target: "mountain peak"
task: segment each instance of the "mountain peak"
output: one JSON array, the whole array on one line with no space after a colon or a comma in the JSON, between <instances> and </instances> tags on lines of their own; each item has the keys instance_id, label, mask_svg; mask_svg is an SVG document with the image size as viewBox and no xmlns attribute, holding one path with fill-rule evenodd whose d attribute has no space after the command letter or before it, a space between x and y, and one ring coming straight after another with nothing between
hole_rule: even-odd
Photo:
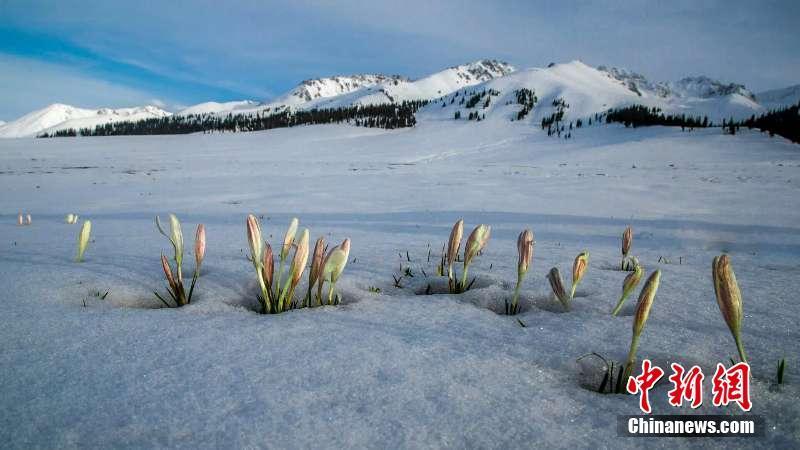
<instances>
[{"instance_id":1,"label":"mountain peak","mask_svg":"<svg viewBox=\"0 0 800 450\"><path fill-rule=\"evenodd\" d=\"M781 88L760 92L755 96L758 102L770 108L779 108L796 105L800 100L800 84L799 84Z\"/></svg>"},{"instance_id":2,"label":"mountain peak","mask_svg":"<svg viewBox=\"0 0 800 450\"><path fill-rule=\"evenodd\" d=\"M755 96L741 84L731 83L726 83L704 76L694 76L692 77L685 77L673 84L673 90L676 90L681 96L704 98L718 97L730 95L734 94L738 94L755 101Z\"/></svg>"},{"instance_id":3,"label":"mountain peak","mask_svg":"<svg viewBox=\"0 0 800 450\"><path fill-rule=\"evenodd\" d=\"M452 67L448 69L458 72L463 80L467 82L481 82L504 76L516 71L515 67L506 62L492 59L481 59L473 62Z\"/></svg>"},{"instance_id":4,"label":"mountain peak","mask_svg":"<svg viewBox=\"0 0 800 450\"><path fill-rule=\"evenodd\" d=\"M35 136L43 132L47 132L70 128L76 129L87 128L92 128L97 125L122 120L138 120L169 116L170 113L152 105L137 107L112 109L108 108L94 109L84 109L61 103L54 103L6 124L0 130L0 137L10 137L8 138Z\"/></svg>"},{"instance_id":5,"label":"mountain peak","mask_svg":"<svg viewBox=\"0 0 800 450\"><path fill-rule=\"evenodd\" d=\"M385 83L397 83L401 81L407 81L408 79L399 75L367 74L356 74L354 75L324 77L305 80L276 102L291 105L309 102L317 99L331 97L349 93L359 89Z\"/></svg>"}]
</instances>

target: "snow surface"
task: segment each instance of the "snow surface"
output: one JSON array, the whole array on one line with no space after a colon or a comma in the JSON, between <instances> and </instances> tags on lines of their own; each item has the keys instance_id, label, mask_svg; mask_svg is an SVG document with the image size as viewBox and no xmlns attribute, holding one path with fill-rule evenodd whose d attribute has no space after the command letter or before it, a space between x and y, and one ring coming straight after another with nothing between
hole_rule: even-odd
<instances>
[{"instance_id":1,"label":"snow surface","mask_svg":"<svg viewBox=\"0 0 800 450\"><path fill-rule=\"evenodd\" d=\"M313 126L242 134L18 140L0 141L0 286L0 440L5 448L240 447L301 448L527 448L548 446L586 448L719 448L723 446L797 448L800 442L797 374L800 306L796 300L800 247L800 155L797 144L744 130L732 137L711 129L688 132L659 127L630 130L617 126L587 128L568 141L551 138L523 123L497 119L473 123L430 119L415 128L391 131L343 126ZM662 282L638 352L666 368L669 360L701 365L709 375L715 363L735 355L735 348L715 302L709 273L712 256L729 252L745 298L743 340L753 365L753 413L766 417L767 431L763 439L617 439L616 416L638 413L636 397L598 394L583 388L575 358L593 351L621 361L628 351L633 299L618 318L609 316L626 274L618 271L620 235L627 224L634 226L633 252L648 270L662 269ZM292 216L332 243L352 238L351 259L340 282L345 304L268 316L255 314L255 283L247 252L244 221L247 213L264 214L264 235L275 244ZM152 217L171 212L182 218L187 242L198 222L206 224L209 246L193 304L181 309L161 309L151 290L164 288L158 255L171 249L155 228ZM440 284L431 274L453 222L462 216L469 230L480 222L492 225L491 242L470 271L478 276L474 289L462 295L414 295L429 283ZM552 297L544 275L555 264L567 275L574 256L586 248L592 255L572 311L564 314ZM535 231L535 259L522 291L524 313L513 318L495 313L514 290L517 233L528 226ZM83 264L73 262L78 227L62 223L67 212L93 221L92 239ZM666 382L652 393L654 413L693 413L666 405ZM772 386L777 360L786 356L788 384ZM711 407L706 385L706 402L696 413L740 414L736 408ZM410 266L416 276L392 287L400 266ZM31 212L32 226L16 226L16 211ZM110 291L105 301L92 293Z\"/></svg>"}]
</instances>

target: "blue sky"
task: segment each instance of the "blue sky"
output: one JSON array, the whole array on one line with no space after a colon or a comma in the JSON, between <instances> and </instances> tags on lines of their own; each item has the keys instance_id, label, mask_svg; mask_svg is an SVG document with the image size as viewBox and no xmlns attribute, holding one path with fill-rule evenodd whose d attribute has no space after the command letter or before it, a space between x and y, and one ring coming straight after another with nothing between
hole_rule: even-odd
<instances>
[{"instance_id":1,"label":"blue sky","mask_svg":"<svg viewBox=\"0 0 800 450\"><path fill-rule=\"evenodd\" d=\"M84 107L118 107L153 103L171 109L208 100L267 99L280 94L304 79L328 75L373 72L419 77L456 64L483 58L503 59L519 67L543 66L549 63L579 59L591 65L608 65L632 69L656 80L674 80L683 76L703 74L726 81L740 82L757 91L800 83L800 1L492 1L324 1L298 0L287 2L253 1L79 1L0 0L0 120L9 120L56 101Z\"/></svg>"}]
</instances>

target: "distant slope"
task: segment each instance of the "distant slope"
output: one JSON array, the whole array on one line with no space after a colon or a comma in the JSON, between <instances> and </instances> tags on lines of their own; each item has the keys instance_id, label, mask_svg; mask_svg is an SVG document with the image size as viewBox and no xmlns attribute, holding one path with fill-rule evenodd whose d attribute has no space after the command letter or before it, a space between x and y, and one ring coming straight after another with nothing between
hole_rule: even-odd
<instances>
[{"instance_id":1,"label":"distant slope","mask_svg":"<svg viewBox=\"0 0 800 450\"><path fill-rule=\"evenodd\" d=\"M234 112L238 110L251 109L258 106L260 103L250 100L245 100L241 101L234 101L221 103L217 102L208 102L202 103L185 108L175 114L180 116L184 116L192 114L226 113Z\"/></svg>"},{"instance_id":2,"label":"distant slope","mask_svg":"<svg viewBox=\"0 0 800 450\"><path fill-rule=\"evenodd\" d=\"M388 103L397 103L410 100L426 100L435 99L451 93L462 88L472 86L511 74L517 69L507 63L494 60L480 60L471 63L455 66L414 81L406 80L399 80L358 90L349 95L326 99L315 102L309 106L320 107L336 107L356 104L361 105L372 105Z\"/></svg>"},{"instance_id":3,"label":"distant slope","mask_svg":"<svg viewBox=\"0 0 800 450\"><path fill-rule=\"evenodd\" d=\"M752 94L735 89L724 88L714 92L706 90L688 80L675 86L651 83L639 75L603 68L597 69L578 61L542 68L526 69L458 91L428 106L418 113L420 120L453 119L456 111L460 111L461 117L467 118L469 113L479 113L481 118L509 120L515 119L521 108L517 101L516 92L525 89L533 91L538 99L536 105L524 120L536 123L562 109L565 121L584 119L611 109L638 104L644 106L661 108L666 114L684 114L692 116L708 116L711 121L720 121L731 116L740 119L762 112L764 108L751 99ZM484 108L485 98L472 108L467 108L463 100L473 92L494 91L497 95L489 96L489 105ZM704 91L706 97L693 97L688 95ZM728 86L710 82L709 86Z\"/></svg>"},{"instance_id":4,"label":"distant slope","mask_svg":"<svg viewBox=\"0 0 800 450\"><path fill-rule=\"evenodd\" d=\"M121 121L136 121L149 118L170 116L170 113L153 106L112 109L104 108L96 110L84 109L62 104L52 104L40 110L35 111L0 127L0 138L34 137L45 132L53 132L58 130L71 129L92 128L105 123Z\"/></svg>"},{"instance_id":5,"label":"distant slope","mask_svg":"<svg viewBox=\"0 0 800 450\"><path fill-rule=\"evenodd\" d=\"M784 88L765 91L756 94L756 100L766 108L772 110L797 105L800 100L800 84Z\"/></svg>"},{"instance_id":6,"label":"distant slope","mask_svg":"<svg viewBox=\"0 0 800 450\"><path fill-rule=\"evenodd\" d=\"M368 87L385 84L389 85L407 81L407 79L398 75L389 76L380 74L359 74L361 75L338 76L305 80L296 87L271 103L275 105L298 106L318 100L339 96Z\"/></svg>"}]
</instances>

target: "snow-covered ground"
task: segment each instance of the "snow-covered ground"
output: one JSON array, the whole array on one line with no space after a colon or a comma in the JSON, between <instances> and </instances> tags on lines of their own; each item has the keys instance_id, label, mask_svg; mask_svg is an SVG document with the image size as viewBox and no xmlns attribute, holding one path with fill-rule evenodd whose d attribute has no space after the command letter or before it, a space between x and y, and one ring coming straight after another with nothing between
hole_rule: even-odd
<instances>
[{"instance_id":1,"label":"snow-covered ground","mask_svg":"<svg viewBox=\"0 0 800 450\"><path fill-rule=\"evenodd\" d=\"M413 129L390 131L342 126L317 126L238 134L0 141L0 287L0 442L7 448L232 447L313 448L428 448L635 447L798 447L800 439L798 372L800 252L800 146L746 130L728 137L715 128L690 132L658 127L630 130L615 126L584 128L569 140L550 138L534 127L499 119L480 122L428 120ZM620 235L627 224L634 226L633 250L647 270L662 269L662 282L638 352L667 369L669 360L703 366L709 383L714 365L735 355L734 343L716 305L709 272L713 255L729 253L744 295L744 343L753 366L753 412L767 419L764 439L633 439L616 437L616 415L638 413L635 396L599 394L583 388L576 358L592 351L622 361L628 352L634 297L616 319L608 314L618 298L625 273L618 271ZM255 280L245 237L245 214L263 214L265 235L275 244L292 216L333 243L352 238L351 259L340 283L346 304L266 316L255 313ZM165 287L158 256L170 246L157 232L152 218L172 212L182 219L187 242L198 222L207 225L208 250L193 304L180 309L161 309L151 291ZM492 225L491 241L470 272L479 276L475 288L463 295L415 295L432 280L439 253L454 221L463 216L468 230L481 222ZM564 314L551 294L544 274L555 264L566 275L576 254L587 248L592 256L572 311ZM495 313L511 295L516 274L516 236L528 226L536 237L534 263L523 287L524 312L514 318ZM92 238L84 263L73 263L78 226L63 223L68 212L93 220ZM667 381L650 393L655 414L692 413L667 405ZM786 356L788 384L773 387L776 363ZM699 413L740 413L736 407L714 408L708 391ZM31 212L32 226L16 226L17 211ZM392 286L401 266L416 275ZM104 301L93 294L110 292Z\"/></svg>"}]
</instances>

